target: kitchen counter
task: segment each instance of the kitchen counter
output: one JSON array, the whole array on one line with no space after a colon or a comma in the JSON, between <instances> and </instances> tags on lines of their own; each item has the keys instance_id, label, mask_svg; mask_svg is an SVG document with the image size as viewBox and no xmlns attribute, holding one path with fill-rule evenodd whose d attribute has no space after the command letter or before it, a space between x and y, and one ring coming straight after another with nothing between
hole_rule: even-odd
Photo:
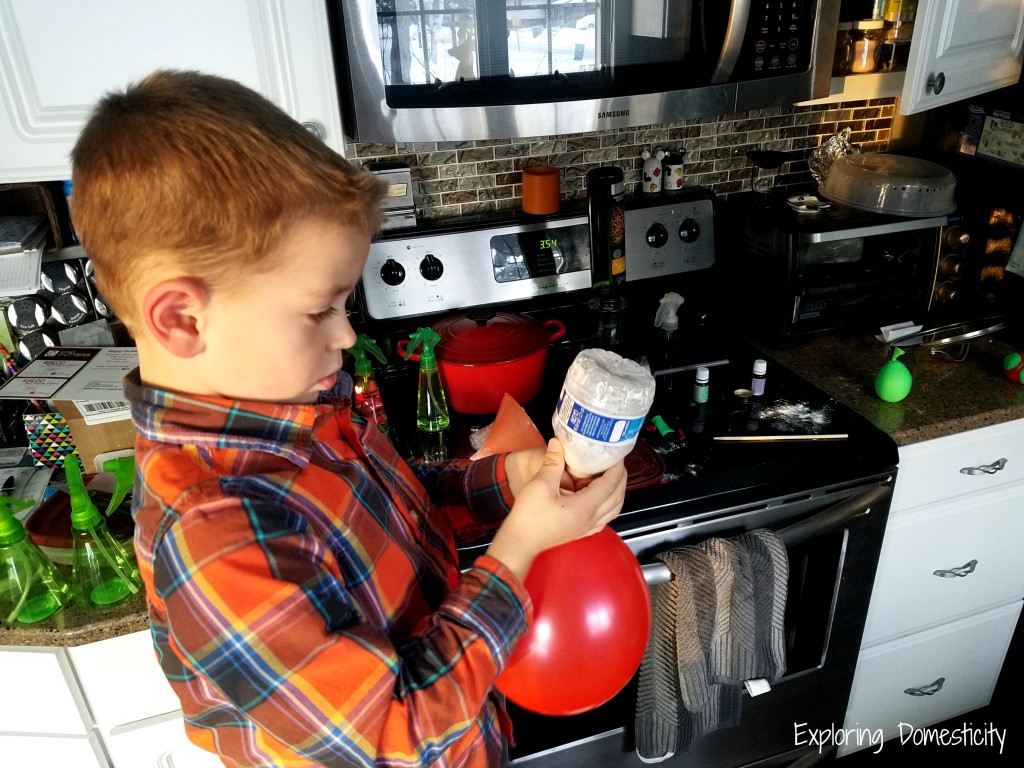
<instances>
[{"instance_id":1,"label":"kitchen counter","mask_svg":"<svg viewBox=\"0 0 1024 768\"><path fill-rule=\"evenodd\" d=\"M99 611L83 610L73 603L52 618L22 627L12 628L0 623L0 646L25 646L74 647L147 629L149 625L144 594L140 593L130 597L123 603Z\"/></svg>"},{"instance_id":2,"label":"kitchen counter","mask_svg":"<svg viewBox=\"0 0 1024 768\"><path fill-rule=\"evenodd\" d=\"M1024 417L1024 386L1011 381L1002 374L1002 359L1016 348L997 338L986 337L973 341L965 358L960 363L933 348L911 347L900 359L912 373L913 383L909 395L901 402L891 403L881 400L874 391L874 379L879 369L890 357L887 346L868 334L850 331L781 345L769 345L751 340L752 344L776 362L792 370L865 417L892 436L898 445L906 445Z\"/></svg>"},{"instance_id":3,"label":"kitchen counter","mask_svg":"<svg viewBox=\"0 0 1024 768\"><path fill-rule=\"evenodd\" d=\"M874 393L873 382L878 369L889 357L886 346L867 334L845 332L782 345L752 344L774 361L792 370L888 432L900 446L1024 417L1024 387L1002 376L1001 361L1014 347L996 338L983 338L973 342L964 361L958 362L923 348L910 348L901 359L913 374L913 386L907 398L898 403L885 403ZM140 594L121 605L104 612L88 612L71 606L54 619L16 629L0 626L0 646L76 646L148 628L144 599ZM770 370L767 386L771 387Z\"/></svg>"}]
</instances>

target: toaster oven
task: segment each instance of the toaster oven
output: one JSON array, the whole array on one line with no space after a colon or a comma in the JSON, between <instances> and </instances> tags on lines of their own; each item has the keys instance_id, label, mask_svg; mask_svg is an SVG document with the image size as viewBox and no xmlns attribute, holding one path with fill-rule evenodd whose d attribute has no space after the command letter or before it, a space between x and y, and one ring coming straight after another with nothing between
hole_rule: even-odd
<instances>
[{"instance_id":1,"label":"toaster oven","mask_svg":"<svg viewBox=\"0 0 1024 768\"><path fill-rule=\"evenodd\" d=\"M859 210L837 204L828 209L812 212L796 212L782 200L762 207L749 196L738 196L730 202L730 219L735 225L731 238L720 253L720 295L733 317L752 324L759 334L778 341L849 327L875 328L897 322L922 319L933 304L944 300L942 278L937 268L968 240L956 234L962 229L958 214L920 217L900 217Z\"/></svg>"}]
</instances>

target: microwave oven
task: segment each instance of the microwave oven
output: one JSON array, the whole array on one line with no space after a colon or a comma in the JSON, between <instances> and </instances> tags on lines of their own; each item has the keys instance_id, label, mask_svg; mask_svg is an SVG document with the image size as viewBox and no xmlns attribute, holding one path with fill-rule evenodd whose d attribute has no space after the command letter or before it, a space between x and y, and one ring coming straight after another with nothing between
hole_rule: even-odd
<instances>
[{"instance_id":1,"label":"microwave oven","mask_svg":"<svg viewBox=\"0 0 1024 768\"><path fill-rule=\"evenodd\" d=\"M718 292L730 318L762 338L779 341L847 328L877 331L880 326L907 321L921 322L948 299L940 265L961 259L968 239L959 214L918 217L899 217L837 205L815 213L795 212L780 198L762 206L748 194L730 197L724 219L730 223L719 258Z\"/></svg>"},{"instance_id":2,"label":"microwave oven","mask_svg":"<svg viewBox=\"0 0 1024 768\"><path fill-rule=\"evenodd\" d=\"M830 0L328 0L331 41L346 130L355 141L372 143L457 141L539 136L636 127L810 100L828 95L840 3Z\"/></svg>"}]
</instances>

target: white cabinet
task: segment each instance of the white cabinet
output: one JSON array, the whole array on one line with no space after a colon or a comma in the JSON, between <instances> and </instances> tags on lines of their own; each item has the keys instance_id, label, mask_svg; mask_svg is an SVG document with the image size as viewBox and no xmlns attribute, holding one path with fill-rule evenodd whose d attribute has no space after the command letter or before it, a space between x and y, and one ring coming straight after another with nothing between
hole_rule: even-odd
<instances>
[{"instance_id":1,"label":"white cabinet","mask_svg":"<svg viewBox=\"0 0 1024 768\"><path fill-rule=\"evenodd\" d=\"M324 4L318 0L189 0L95 0L87 3L74 0L0 0L0 182L57 180L70 177L70 151L92 107L105 92L121 88L158 68L193 69L233 78L262 93L296 119L319 131L329 147L343 153L344 143Z\"/></svg>"},{"instance_id":2,"label":"white cabinet","mask_svg":"<svg viewBox=\"0 0 1024 768\"><path fill-rule=\"evenodd\" d=\"M907 69L902 71L836 77L831 80L830 96L806 103L827 103L867 99L899 97L899 113L909 115L1017 83L1024 59L1024 0L987 0L982 4L974 0L920 0L916 16Z\"/></svg>"},{"instance_id":3,"label":"white cabinet","mask_svg":"<svg viewBox=\"0 0 1024 768\"><path fill-rule=\"evenodd\" d=\"M81 690L92 717L93 727L105 746L113 768L136 768L140 766L164 766L172 763L197 768L216 768L222 764L215 756L191 744L186 737L180 703L160 669L150 632L143 631L68 649Z\"/></svg>"},{"instance_id":4,"label":"white cabinet","mask_svg":"<svg viewBox=\"0 0 1024 768\"><path fill-rule=\"evenodd\" d=\"M990 701L1020 614L1024 595L1024 559L1020 558L1019 545L1024 535L1024 421L1017 420L900 448L899 470L844 728L881 729L886 739L898 736L901 721L921 728L987 705ZM839 747L840 756L860 748L854 744Z\"/></svg>"},{"instance_id":5,"label":"white cabinet","mask_svg":"<svg viewBox=\"0 0 1024 768\"><path fill-rule=\"evenodd\" d=\"M74 673L63 648L36 648L0 647L0 680L4 681L0 694L0 764L14 766L29 765L44 768L64 768L68 766L87 768L108 768L95 735L90 730L88 711L76 682Z\"/></svg>"},{"instance_id":6,"label":"white cabinet","mask_svg":"<svg viewBox=\"0 0 1024 768\"><path fill-rule=\"evenodd\" d=\"M985 4L972 0L921 0L916 17L900 109L901 114L912 114L1014 84L1018 81L1024 59L1024 0L986 0Z\"/></svg>"},{"instance_id":7,"label":"white cabinet","mask_svg":"<svg viewBox=\"0 0 1024 768\"><path fill-rule=\"evenodd\" d=\"M161 671L148 630L72 648L0 647L0 679L4 682L0 697L0 766L30 765L45 768L142 768L217 768L223 764L216 756L191 744L186 737L180 702Z\"/></svg>"}]
</instances>

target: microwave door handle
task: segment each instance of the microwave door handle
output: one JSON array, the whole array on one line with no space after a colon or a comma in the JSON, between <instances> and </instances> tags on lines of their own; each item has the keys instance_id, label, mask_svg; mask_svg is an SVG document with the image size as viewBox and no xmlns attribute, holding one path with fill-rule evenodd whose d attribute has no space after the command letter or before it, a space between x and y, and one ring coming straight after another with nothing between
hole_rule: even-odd
<instances>
[{"instance_id":1,"label":"microwave door handle","mask_svg":"<svg viewBox=\"0 0 1024 768\"><path fill-rule=\"evenodd\" d=\"M891 485L882 485L870 489L862 493L839 502L804 520L777 531L776 535L786 547L792 547L819 535L838 528L855 517L870 512L871 508L885 500L892 492ZM641 570L648 585L664 583L672 579L672 573L663 562L642 565Z\"/></svg>"},{"instance_id":2,"label":"microwave door handle","mask_svg":"<svg viewBox=\"0 0 1024 768\"><path fill-rule=\"evenodd\" d=\"M711 84L718 84L727 82L732 75L741 52L750 13L751 0L732 0L725 36L720 57L711 78Z\"/></svg>"}]
</instances>

